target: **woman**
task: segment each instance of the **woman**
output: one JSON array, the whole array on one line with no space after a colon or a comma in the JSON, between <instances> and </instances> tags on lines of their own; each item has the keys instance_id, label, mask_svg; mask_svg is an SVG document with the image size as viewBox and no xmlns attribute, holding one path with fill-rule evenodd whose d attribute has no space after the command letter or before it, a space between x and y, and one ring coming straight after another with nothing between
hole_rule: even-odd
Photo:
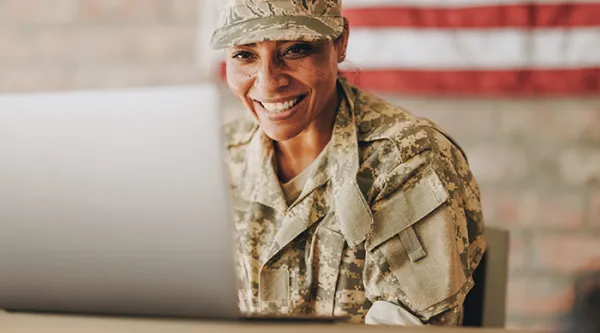
<instances>
[{"instance_id":1,"label":"woman","mask_svg":"<svg viewBox=\"0 0 600 333\"><path fill-rule=\"evenodd\" d=\"M221 21L213 36L213 49L225 49L228 85L249 111L246 117L226 125L228 162L234 198L241 309L248 314L297 314L349 316L353 322L404 324L460 324L464 297L473 285L471 275L479 262L485 247L478 186L470 171L462 151L436 126L351 85L338 75L338 64L344 60L349 33L347 21L341 17L341 0L231 0L224 9Z\"/></svg>"}]
</instances>

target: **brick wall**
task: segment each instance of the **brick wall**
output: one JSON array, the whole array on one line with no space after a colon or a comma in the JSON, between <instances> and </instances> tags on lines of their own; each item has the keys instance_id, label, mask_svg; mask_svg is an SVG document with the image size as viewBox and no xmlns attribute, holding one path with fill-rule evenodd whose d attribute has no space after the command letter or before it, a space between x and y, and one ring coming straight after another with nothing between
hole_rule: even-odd
<instances>
[{"instance_id":1,"label":"brick wall","mask_svg":"<svg viewBox=\"0 0 600 333\"><path fill-rule=\"evenodd\" d=\"M501 226L511 231L510 275L508 301L509 327L552 328L568 306L571 296L570 288L576 273L600 258L600 99L546 100L462 100L405 98L388 96L390 100L417 114L431 118L449 131L465 148L474 172L482 187L486 220L489 225ZM26 91L103 88L164 84L183 84L195 82L207 74L197 70L197 46L198 0L1 0L0 5L0 93ZM227 117L240 111L239 104L232 102L227 105Z\"/></svg>"},{"instance_id":2,"label":"brick wall","mask_svg":"<svg viewBox=\"0 0 600 333\"><path fill-rule=\"evenodd\" d=\"M0 5L0 92L9 92L120 87L163 84L182 84L196 82L200 74L196 65L196 52L198 29L198 0L1 0Z\"/></svg>"}]
</instances>

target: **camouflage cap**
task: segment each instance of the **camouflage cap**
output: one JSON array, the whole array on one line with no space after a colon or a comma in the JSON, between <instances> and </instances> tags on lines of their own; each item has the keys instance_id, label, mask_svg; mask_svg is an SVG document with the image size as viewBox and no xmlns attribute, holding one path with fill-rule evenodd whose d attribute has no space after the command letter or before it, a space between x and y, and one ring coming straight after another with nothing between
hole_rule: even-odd
<instances>
[{"instance_id":1,"label":"camouflage cap","mask_svg":"<svg viewBox=\"0 0 600 333\"><path fill-rule=\"evenodd\" d=\"M241 45L273 40L290 40L307 41L332 40L340 36L344 28L344 20L341 14L342 0L229 0L221 12L218 27L212 36L211 45L214 50L235 45Z\"/></svg>"}]
</instances>

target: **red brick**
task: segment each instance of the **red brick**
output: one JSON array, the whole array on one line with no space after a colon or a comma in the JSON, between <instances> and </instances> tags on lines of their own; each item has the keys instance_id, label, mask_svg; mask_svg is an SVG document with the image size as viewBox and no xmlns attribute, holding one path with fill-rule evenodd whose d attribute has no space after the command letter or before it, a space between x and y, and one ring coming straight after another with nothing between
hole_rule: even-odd
<instances>
[{"instance_id":1,"label":"red brick","mask_svg":"<svg viewBox=\"0 0 600 333\"><path fill-rule=\"evenodd\" d=\"M590 194L589 203L589 209L588 220L591 226L595 227L596 228L600 228L600 189L594 191Z\"/></svg>"},{"instance_id":2,"label":"red brick","mask_svg":"<svg viewBox=\"0 0 600 333\"><path fill-rule=\"evenodd\" d=\"M174 1L182 1L178 0L167 1L163 0L86 0L80 2L80 18L85 22L123 23L142 22L163 22L168 18L169 12L168 3Z\"/></svg>"},{"instance_id":3,"label":"red brick","mask_svg":"<svg viewBox=\"0 0 600 333\"><path fill-rule=\"evenodd\" d=\"M599 267L600 251L600 235L586 234L553 233L551 234L534 234L533 241L534 259L531 264L532 268L567 273L575 273Z\"/></svg>"},{"instance_id":4,"label":"red brick","mask_svg":"<svg viewBox=\"0 0 600 333\"><path fill-rule=\"evenodd\" d=\"M464 147L472 172L480 184L492 183L493 184L501 182L505 184L518 183L524 180L532 170L530 170L530 161L526 150L520 146L495 143L482 143L477 145Z\"/></svg>"},{"instance_id":5,"label":"red brick","mask_svg":"<svg viewBox=\"0 0 600 333\"><path fill-rule=\"evenodd\" d=\"M5 0L0 2L0 23L4 24L8 23L12 26L18 25L39 24L62 24L74 22L77 16L77 11L79 0Z\"/></svg>"},{"instance_id":6,"label":"red brick","mask_svg":"<svg viewBox=\"0 0 600 333\"><path fill-rule=\"evenodd\" d=\"M597 148L576 147L563 151L559 157L559 170L561 179L567 184L574 186L578 186L583 187L595 184L600 186L600 150Z\"/></svg>"},{"instance_id":7,"label":"red brick","mask_svg":"<svg viewBox=\"0 0 600 333\"><path fill-rule=\"evenodd\" d=\"M544 143L550 142L559 143L566 141L591 142L600 142L600 108L597 100L578 99L574 100L530 101L514 102L510 104L510 108L505 104L501 113L501 121L502 135L509 138L519 140L526 140Z\"/></svg>"},{"instance_id":8,"label":"red brick","mask_svg":"<svg viewBox=\"0 0 600 333\"><path fill-rule=\"evenodd\" d=\"M527 317L556 316L567 312L572 305L574 293L573 288L571 283L556 279L551 276L536 276L534 277L510 277L508 287L507 310L508 314L523 317Z\"/></svg>"}]
</instances>

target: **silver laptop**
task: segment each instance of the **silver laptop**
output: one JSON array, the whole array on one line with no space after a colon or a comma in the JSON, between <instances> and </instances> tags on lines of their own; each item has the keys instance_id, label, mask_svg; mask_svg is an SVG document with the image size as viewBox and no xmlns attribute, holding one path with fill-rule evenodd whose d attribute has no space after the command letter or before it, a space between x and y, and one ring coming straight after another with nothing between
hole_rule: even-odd
<instances>
[{"instance_id":1,"label":"silver laptop","mask_svg":"<svg viewBox=\"0 0 600 333\"><path fill-rule=\"evenodd\" d=\"M0 309L12 311L73 313L107 315L181 317L228 319L239 318L232 254L233 250L224 164L222 157L219 94L215 86L194 86L144 88L140 89L0 95Z\"/></svg>"}]
</instances>

